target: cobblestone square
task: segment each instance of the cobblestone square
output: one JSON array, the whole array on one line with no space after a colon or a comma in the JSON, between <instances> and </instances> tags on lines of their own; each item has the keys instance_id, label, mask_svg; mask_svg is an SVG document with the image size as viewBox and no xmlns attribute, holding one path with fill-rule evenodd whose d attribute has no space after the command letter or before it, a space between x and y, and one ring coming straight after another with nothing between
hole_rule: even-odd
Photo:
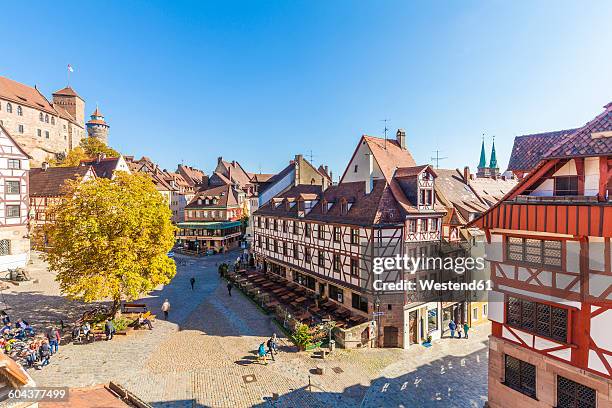
<instances>
[{"instance_id":1,"label":"cobblestone square","mask_svg":"<svg viewBox=\"0 0 612 408\"><path fill-rule=\"evenodd\" d=\"M64 344L49 366L40 371L29 370L38 385L82 387L115 381L155 407L247 407L251 406L308 407L481 407L486 400L487 380L487 340L489 325L479 326L470 331L470 339L441 339L430 348L418 346L408 349L338 350L324 361L307 352L298 353L273 321L236 289L229 298L224 282L218 278L217 263L237 257L237 252L224 255L201 258L177 257L178 273L170 284L155 291L142 300L158 317L153 330L136 331L127 336L117 336L110 342L103 341L80 345ZM39 283L4 290L3 299L14 318L25 317L40 327L64 319L66 323L91 306L69 301L60 296L58 286L41 261L36 260L32 271ZM265 365L256 362L255 349L275 331L281 338L281 350L275 361ZM161 304L166 297L172 305L168 322L159 319ZM313 369L319 366L328 368L324 375L313 375ZM189 280L192 276L196 278L195 290L191 290Z\"/></svg>"}]
</instances>

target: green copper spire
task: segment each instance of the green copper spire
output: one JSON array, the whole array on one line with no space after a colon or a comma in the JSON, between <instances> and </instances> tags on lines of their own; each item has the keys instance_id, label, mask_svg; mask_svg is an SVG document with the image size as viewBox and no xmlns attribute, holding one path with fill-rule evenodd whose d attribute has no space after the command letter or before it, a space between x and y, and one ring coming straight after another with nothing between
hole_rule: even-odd
<instances>
[{"instance_id":1,"label":"green copper spire","mask_svg":"<svg viewBox=\"0 0 612 408\"><path fill-rule=\"evenodd\" d=\"M494 169L498 168L496 156L495 144L494 143L494 137L493 140L492 149L490 161L489 168Z\"/></svg>"},{"instance_id":2,"label":"green copper spire","mask_svg":"<svg viewBox=\"0 0 612 408\"><path fill-rule=\"evenodd\" d=\"M485 168L486 166L486 158L485 151L484 138L483 136L482 147L481 146L480 160L478 166L478 168Z\"/></svg>"}]
</instances>

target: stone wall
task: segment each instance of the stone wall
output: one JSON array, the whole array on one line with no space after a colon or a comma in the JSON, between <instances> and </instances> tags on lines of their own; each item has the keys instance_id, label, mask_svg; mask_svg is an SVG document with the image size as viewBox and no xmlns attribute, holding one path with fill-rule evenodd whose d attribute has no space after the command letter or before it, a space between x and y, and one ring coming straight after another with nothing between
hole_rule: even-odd
<instances>
[{"instance_id":1,"label":"stone wall","mask_svg":"<svg viewBox=\"0 0 612 408\"><path fill-rule=\"evenodd\" d=\"M72 148L77 146L85 134L85 129L58 116L44 111L0 99L0 122L20 145L32 158L32 164L36 166L43 162L49 156L55 153L66 153ZM12 114L7 111L7 103L12 105ZM22 107L22 115L18 115L18 106ZM20 131L19 125L23 125L23 132ZM43 116L42 122L40 118L41 112Z\"/></svg>"},{"instance_id":2,"label":"stone wall","mask_svg":"<svg viewBox=\"0 0 612 408\"><path fill-rule=\"evenodd\" d=\"M612 398L610 394L611 382L602 377L585 371L517 345L491 336L489 340L489 408L509 408L513 407L530 408L552 408L557 406L556 390L557 386L556 377L560 375L571 380L589 387L595 389L597 393L597 407L612 407ZM503 384L504 378L504 354L507 354L536 366L536 399L523 394Z\"/></svg>"}]
</instances>

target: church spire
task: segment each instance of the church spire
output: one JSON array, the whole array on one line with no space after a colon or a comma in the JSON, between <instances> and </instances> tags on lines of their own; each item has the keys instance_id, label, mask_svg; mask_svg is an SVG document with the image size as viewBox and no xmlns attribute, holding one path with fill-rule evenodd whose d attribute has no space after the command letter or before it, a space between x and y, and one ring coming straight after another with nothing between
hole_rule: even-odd
<instances>
[{"instance_id":1,"label":"church spire","mask_svg":"<svg viewBox=\"0 0 612 408\"><path fill-rule=\"evenodd\" d=\"M481 149L480 158L478 166L478 168L485 168L486 166L486 156L485 152L484 135L483 136L483 137Z\"/></svg>"},{"instance_id":2,"label":"church spire","mask_svg":"<svg viewBox=\"0 0 612 408\"><path fill-rule=\"evenodd\" d=\"M494 141L494 137L493 136L493 141L491 155L489 167L491 169L497 169L498 167L496 156L496 153Z\"/></svg>"}]
</instances>

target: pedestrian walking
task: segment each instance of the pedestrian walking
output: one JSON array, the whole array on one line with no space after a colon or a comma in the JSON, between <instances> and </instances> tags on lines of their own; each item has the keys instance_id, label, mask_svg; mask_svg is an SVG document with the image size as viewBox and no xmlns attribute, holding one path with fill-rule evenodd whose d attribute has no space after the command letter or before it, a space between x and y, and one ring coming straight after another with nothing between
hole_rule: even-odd
<instances>
[{"instance_id":1,"label":"pedestrian walking","mask_svg":"<svg viewBox=\"0 0 612 408\"><path fill-rule=\"evenodd\" d=\"M274 347L273 338L269 338L267 342L267 353L265 354L269 354L271 357L273 361L275 361L274 352Z\"/></svg>"},{"instance_id":2,"label":"pedestrian walking","mask_svg":"<svg viewBox=\"0 0 612 408\"><path fill-rule=\"evenodd\" d=\"M231 296L232 287L232 284L230 283L228 283L227 286L228 293L231 298L232 294Z\"/></svg>"},{"instance_id":3,"label":"pedestrian walking","mask_svg":"<svg viewBox=\"0 0 612 408\"><path fill-rule=\"evenodd\" d=\"M164 319L167 320L168 320L168 316L170 308L170 301L169 303L168 299L165 299L162 305L161 309L164 314Z\"/></svg>"},{"instance_id":4,"label":"pedestrian walking","mask_svg":"<svg viewBox=\"0 0 612 408\"><path fill-rule=\"evenodd\" d=\"M462 337L462 328L461 324L458 324L456 330L457 330L458 338L461 339Z\"/></svg>"},{"instance_id":5,"label":"pedestrian walking","mask_svg":"<svg viewBox=\"0 0 612 408\"><path fill-rule=\"evenodd\" d=\"M115 327L111 319L109 318L108 318L105 324L105 330L106 340L108 341L112 340L113 337L116 331Z\"/></svg>"},{"instance_id":6,"label":"pedestrian walking","mask_svg":"<svg viewBox=\"0 0 612 408\"><path fill-rule=\"evenodd\" d=\"M464 328L465 339L468 339L468 332L470 328L467 322L465 324L464 322L463 330Z\"/></svg>"},{"instance_id":7,"label":"pedestrian walking","mask_svg":"<svg viewBox=\"0 0 612 408\"><path fill-rule=\"evenodd\" d=\"M190 282L192 291L194 290L195 280L195 278L193 277L191 277Z\"/></svg>"},{"instance_id":8,"label":"pedestrian walking","mask_svg":"<svg viewBox=\"0 0 612 408\"><path fill-rule=\"evenodd\" d=\"M47 332L46 335L51 355L55 354L58 350L58 343L56 331L55 327L51 327Z\"/></svg>"},{"instance_id":9,"label":"pedestrian walking","mask_svg":"<svg viewBox=\"0 0 612 408\"><path fill-rule=\"evenodd\" d=\"M258 350L258 359L259 361L263 361L263 363L267 365L266 355L265 344L262 342L259 347Z\"/></svg>"},{"instance_id":10,"label":"pedestrian walking","mask_svg":"<svg viewBox=\"0 0 612 408\"><path fill-rule=\"evenodd\" d=\"M448 325L450 330L451 338L454 338L454 334L457 327L456 323L451 319L451 320Z\"/></svg>"}]
</instances>

